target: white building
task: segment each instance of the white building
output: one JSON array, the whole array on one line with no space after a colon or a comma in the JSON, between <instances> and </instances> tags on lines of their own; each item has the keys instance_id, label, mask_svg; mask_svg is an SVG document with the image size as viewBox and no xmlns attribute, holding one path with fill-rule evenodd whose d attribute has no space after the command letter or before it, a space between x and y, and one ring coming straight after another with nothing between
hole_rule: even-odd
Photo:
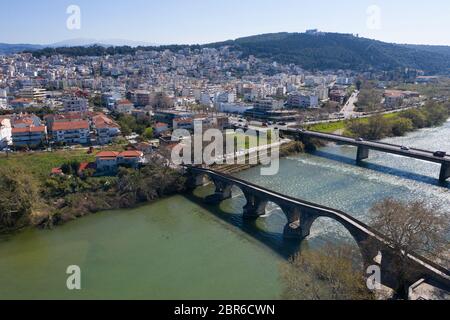
<instances>
[{"instance_id":1,"label":"white building","mask_svg":"<svg viewBox=\"0 0 450 320\"><path fill-rule=\"evenodd\" d=\"M12 144L12 131L11 120L7 118L0 118L0 150Z\"/></svg>"},{"instance_id":2,"label":"white building","mask_svg":"<svg viewBox=\"0 0 450 320\"><path fill-rule=\"evenodd\" d=\"M87 144L89 141L90 130L89 127L89 122L85 120L80 121L55 122L52 127L52 132L53 138L56 142L70 144Z\"/></svg>"},{"instance_id":3,"label":"white building","mask_svg":"<svg viewBox=\"0 0 450 320\"><path fill-rule=\"evenodd\" d=\"M234 93L226 92L220 92L216 94L215 98L215 102L216 104L221 103L234 103L236 99L236 95Z\"/></svg>"},{"instance_id":4,"label":"white building","mask_svg":"<svg viewBox=\"0 0 450 320\"><path fill-rule=\"evenodd\" d=\"M319 98L317 95L310 93L300 93L296 92L291 94L288 99L288 104L290 107L299 108L317 108L319 105Z\"/></svg>"},{"instance_id":5,"label":"white building","mask_svg":"<svg viewBox=\"0 0 450 320\"><path fill-rule=\"evenodd\" d=\"M29 99L37 101L41 101L45 100L46 96L46 90L42 88L36 88L28 87L21 90L20 89L19 96L22 98Z\"/></svg>"},{"instance_id":6,"label":"white building","mask_svg":"<svg viewBox=\"0 0 450 320\"><path fill-rule=\"evenodd\" d=\"M228 113L239 114L243 114L248 110L252 109L253 107L254 106L245 104L229 103L220 103L217 108L219 112Z\"/></svg>"},{"instance_id":7,"label":"white building","mask_svg":"<svg viewBox=\"0 0 450 320\"><path fill-rule=\"evenodd\" d=\"M130 114L135 110L134 104L130 101L125 99L123 100L117 101L114 107L114 110L119 113L123 113Z\"/></svg>"}]
</instances>

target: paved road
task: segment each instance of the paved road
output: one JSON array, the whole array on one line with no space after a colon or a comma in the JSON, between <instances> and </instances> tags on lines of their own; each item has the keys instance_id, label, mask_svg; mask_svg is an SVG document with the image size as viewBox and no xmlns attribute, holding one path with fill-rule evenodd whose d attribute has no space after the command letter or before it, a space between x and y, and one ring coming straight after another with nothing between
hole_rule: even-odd
<instances>
[{"instance_id":1,"label":"paved road","mask_svg":"<svg viewBox=\"0 0 450 320\"><path fill-rule=\"evenodd\" d=\"M358 100L359 91L355 91L348 100L347 102L341 111L342 114L344 114L345 119L350 119L358 115L360 115L360 113L355 112L356 105L355 104Z\"/></svg>"}]
</instances>

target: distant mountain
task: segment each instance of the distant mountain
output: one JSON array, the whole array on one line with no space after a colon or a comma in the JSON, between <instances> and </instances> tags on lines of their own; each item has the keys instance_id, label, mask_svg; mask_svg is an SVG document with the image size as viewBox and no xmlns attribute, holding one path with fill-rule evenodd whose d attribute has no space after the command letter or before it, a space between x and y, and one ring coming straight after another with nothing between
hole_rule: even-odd
<instances>
[{"instance_id":1,"label":"distant mountain","mask_svg":"<svg viewBox=\"0 0 450 320\"><path fill-rule=\"evenodd\" d=\"M48 45L47 47L55 48L62 47L86 47L95 45L100 46L108 47L115 46L128 46L132 47L145 46L157 46L157 44L135 41L120 39L112 39L102 40L83 38L78 38L76 39L72 39L59 42Z\"/></svg>"},{"instance_id":2,"label":"distant mountain","mask_svg":"<svg viewBox=\"0 0 450 320\"><path fill-rule=\"evenodd\" d=\"M259 58L267 59L283 63L291 63L299 65L308 70L344 69L363 70L391 70L399 68L411 68L420 69L432 73L450 73L450 47L440 46L402 45L383 42L354 36L349 34L327 33L308 34L304 33L277 33L253 36L207 45L216 47L226 45L241 51L246 55L253 55Z\"/></svg>"},{"instance_id":3,"label":"distant mountain","mask_svg":"<svg viewBox=\"0 0 450 320\"><path fill-rule=\"evenodd\" d=\"M27 51L31 52L32 51L40 50L46 48L57 48L80 47L100 46L105 47L118 47L127 46L131 47L146 46L158 46L157 44L119 39L113 39L101 40L82 38L72 39L59 42L51 44L44 45L36 44L12 44L0 43L0 54L12 54Z\"/></svg>"},{"instance_id":4,"label":"distant mountain","mask_svg":"<svg viewBox=\"0 0 450 320\"><path fill-rule=\"evenodd\" d=\"M0 54L4 55L17 53L25 51L29 51L43 49L45 46L29 44L10 44L0 43Z\"/></svg>"}]
</instances>

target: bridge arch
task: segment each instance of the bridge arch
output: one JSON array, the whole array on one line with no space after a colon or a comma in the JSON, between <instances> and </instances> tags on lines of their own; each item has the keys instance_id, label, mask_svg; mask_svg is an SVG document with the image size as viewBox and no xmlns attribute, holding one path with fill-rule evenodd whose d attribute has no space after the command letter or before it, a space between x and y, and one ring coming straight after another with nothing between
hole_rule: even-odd
<instances>
[{"instance_id":1,"label":"bridge arch","mask_svg":"<svg viewBox=\"0 0 450 320\"><path fill-rule=\"evenodd\" d=\"M364 267L366 268L371 265L377 264L376 258L379 257L379 254L382 249L376 241L373 241L373 239L365 234L361 233L361 231L353 225L344 220L339 217L331 215L317 215L310 218L306 218L306 224L302 225L303 228L309 229L305 232L309 235L314 227L317 223L316 222L325 220L330 222L341 230L343 230L353 241L359 249Z\"/></svg>"}]
</instances>

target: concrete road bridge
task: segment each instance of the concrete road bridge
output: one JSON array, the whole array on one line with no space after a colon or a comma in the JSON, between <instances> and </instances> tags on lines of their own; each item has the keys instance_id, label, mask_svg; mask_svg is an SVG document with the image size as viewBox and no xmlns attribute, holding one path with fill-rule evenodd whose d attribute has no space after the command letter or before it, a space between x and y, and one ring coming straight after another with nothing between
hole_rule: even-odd
<instances>
[{"instance_id":1,"label":"concrete road bridge","mask_svg":"<svg viewBox=\"0 0 450 320\"><path fill-rule=\"evenodd\" d=\"M388 153L440 164L441 168L439 178L439 182L445 182L450 176L450 154L443 157L439 157L435 156L435 151L431 151L414 148L406 148L403 146L385 143L381 142L367 141L360 139L355 139L338 135L298 129L282 129L280 132L294 137L299 140L312 139L312 138L339 143L343 144L352 145L358 147L356 159L359 162L369 158L369 151L372 150Z\"/></svg>"}]
</instances>

